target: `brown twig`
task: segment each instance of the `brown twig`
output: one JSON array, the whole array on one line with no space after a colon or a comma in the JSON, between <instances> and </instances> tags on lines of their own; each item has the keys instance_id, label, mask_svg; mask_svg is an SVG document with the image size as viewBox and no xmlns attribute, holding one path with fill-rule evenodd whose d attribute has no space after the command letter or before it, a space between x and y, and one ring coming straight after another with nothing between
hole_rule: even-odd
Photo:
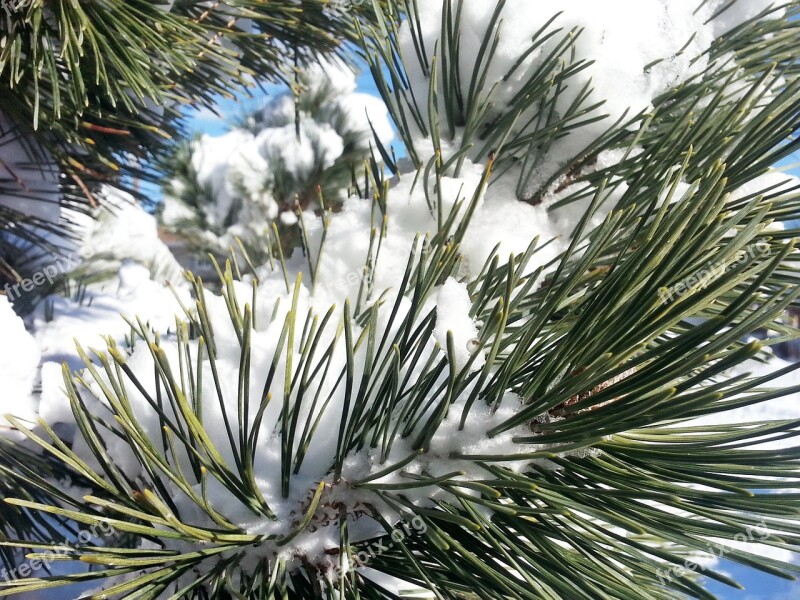
<instances>
[{"instance_id":1,"label":"brown twig","mask_svg":"<svg viewBox=\"0 0 800 600\"><path fill-rule=\"evenodd\" d=\"M23 189L26 193L30 194L32 192L25 183L11 168L6 162L0 159L0 164Z\"/></svg>"},{"instance_id":2,"label":"brown twig","mask_svg":"<svg viewBox=\"0 0 800 600\"><path fill-rule=\"evenodd\" d=\"M612 403L618 399L616 397L610 400L573 413L569 410L572 406L595 395L617 383L626 379L636 371L635 369L628 369L628 370L606 381L599 384L590 390L575 395L552 409L548 413L550 417L565 417L571 414L579 414L583 412L590 412ZM573 376L581 374L582 370L580 369L573 372Z\"/></svg>"},{"instance_id":3,"label":"brown twig","mask_svg":"<svg viewBox=\"0 0 800 600\"><path fill-rule=\"evenodd\" d=\"M92 208L97 208L98 203L93 195L89 189L80 177L75 173L71 171L70 175L77 185L80 187Z\"/></svg>"},{"instance_id":4,"label":"brown twig","mask_svg":"<svg viewBox=\"0 0 800 600\"><path fill-rule=\"evenodd\" d=\"M105 126L95 124L87 122L82 122L82 127L90 130L108 134L126 136L130 136L131 132L127 130L113 128Z\"/></svg>"}]
</instances>

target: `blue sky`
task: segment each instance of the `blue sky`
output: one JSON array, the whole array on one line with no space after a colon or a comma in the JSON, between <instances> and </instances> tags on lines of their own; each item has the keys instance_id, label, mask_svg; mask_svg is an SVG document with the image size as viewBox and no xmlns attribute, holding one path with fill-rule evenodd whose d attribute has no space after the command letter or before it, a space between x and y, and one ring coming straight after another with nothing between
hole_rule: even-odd
<instances>
[{"instance_id":1,"label":"blue sky","mask_svg":"<svg viewBox=\"0 0 800 600\"><path fill-rule=\"evenodd\" d=\"M272 85L264 87L264 92L257 91L252 97L242 96L234 100L224 100L219 103L219 116L210 111L204 110L190 113L187 123L190 130L199 133L206 133L210 135L219 135L227 130L231 122L239 116L257 109L263 105L271 95L279 94L285 92L286 88L282 86ZM360 92L372 94L378 96L377 88L368 70L364 69L358 79L358 88Z\"/></svg>"},{"instance_id":2,"label":"blue sky","mask_svg":"<svg viewBox=\"0 0 800 600\"><path fill-rule=\"evenodd\" d=\"M744 591L734 590L727 586L713 582L707 586L709 590L720 598L726 600L800 600L800 583L785 581L753 570L749 568L726 562L718 568L731 576L745 587Z\"/></svg>"}]
</instances>

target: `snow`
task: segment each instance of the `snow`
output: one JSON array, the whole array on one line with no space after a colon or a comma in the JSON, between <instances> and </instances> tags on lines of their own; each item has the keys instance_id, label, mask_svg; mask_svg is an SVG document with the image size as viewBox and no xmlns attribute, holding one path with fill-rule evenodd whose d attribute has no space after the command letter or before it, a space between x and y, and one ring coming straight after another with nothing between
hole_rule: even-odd
<instances>
[{"instance_id":1,"label":"snow","mask_svg":"<svg viewBox=\"0 0 800 600\"><path fill-rule=\"evenodd\" d=\"M470 315L472 304L465 282L449 278L430 296L416 316L409 315L411 304L399 285L412 250L421 251L420 234L434 235L438 230L438 209L431 210L422 185L402 177L390 194L385 234L376 260L375 244L370 255L371 237L384 220L369 202L350 197L327 226L310 212L305 214L312 264L320 263L315 284L308 270L308 260L300 255L288 260L289 276L303 275L296 299L286 287L281 269L260 269L250 361L249 398L260 398L273 362L278 374L269 387L273 400L264 412L254 465L258 489L279 519L275 521L256 516L220 483L208 478L208 500L230 520L252 534L286 534L320 480L328 483L322 506L337 500L354 512L364 499L376 502L373 496L335 484L330 471L338 436L319 433L312 438L299 471L292 477L288 498L281 495L281 446L279 442L287 356L285 348L276 356L281 333L293 302L297 302L297 332L291 354L292 374L296 376L303 343L299 336L306 314L321 318L335 304L330 323L320 335L320 348L333 347L328 377L317 376L307 383L303 402L297 407L299 423L319 418L318 432L338 432L348 396L339 376L348 358L336 323L341 323L346 298L356 310L361 296L361 311L374 310L375 340L392 335L405 317L418 324L429 315L435 315L435 333L423 342L420 362L408 373L407 388L413 386L428 359L446 362L435 387L446 384L451 370L459 371L473 358L471 370L484 368L485 359L477 344L481 329ZM466 161L462 177L442 179L442 219L458 211L456 223L467 214L467 204L476 196L474 223L481 228L479 235L467 228L466 239L484 236L495 244L465 247L464 281L478 274L499 240L501 256L525 251L535 233L549 239L556 233L544 210L489 194L479 195L484 167ZM429 451L405 469L410 473L446 474L456 470L473 480L490 476L468 459L452 459L452 454L502 454L537 451L537 446L514 443L513 438L529 431L525 425L489 439L486 432L514 415L521 407L520 399L510 394L494 408L481 405L470 410L462 428L461 421L472 387L455 397L441 425L429 443ZM235 421L241 349L223 297L207 292L208 315L214 329L218 372L226 413ZM283 556L293 561L298 558L330 566L326 551L338 546L338 531L335 519L299 536L285 549L268 542L252 551L252 557ZM82 315L79 308L65 309L58 300L55 312L65 314L52 324L37 321L35 328L49 359L68 350L65 343L87 319L97 323L98 315ZM408 440L398 440L383 461L378 451L350 456L343 477L351 482L405 458L413 451L409 444L419 431ZM219 402L210 391L203 403L203 422L222 457L232 465L234 453L228 441ZM128 400L144 433L157 445L161 443L162 424L139 389L128 389ZM155 397L154 364L146 343L137 343L127 365L139 377L150 397ZM98 297L88 310L95 311L100 300L108 316L128 302L125 295L142 289L158 304L158 295L148 287L144 271L139 282L128 287L120 277L120 291L112 298ZM132 477L146 476L125 442L112 435L105 439L116 464ZM507 222L492 216L513 201L522 225L517 235L505 236ZM174 496L183 513L203 523L207 516L177 488ZM533 256L531 269L553 259L561 246L557 242ZM356 349L354 381L359 381L366 361L365 344ZM180 350L173 338L164 337L161 344L173 364ZM371 293L360 294L366 265L374 262ZM409 498L422 505L431 503L431 489L409 492ZM203 389L214 390L208 359L202 365ZM248 284L235 284L241 306L253 294ZM449 365L446 351L448 331L454 338L455 362ZM74 446L91 465L94 459L79 439ZM102 323L117 338L125 329L110 322ZM156 320L157 314L144 315L158 331L167 324ZM528 461L504 461L503 466L521 470ZM437 405L424 408L421 423L438 411ZM98 412L103 413L104 396L95 388ZM363 325L352 324L356 340L365 331ZM383 507L389 521L400 518L388 507ZM136 304L137 315L151 306L145 301ZM197 356L197 340L188 342L192 356ZM318 393L326 402L313 405L310 400ZM185 453L181 458L187 473L192 472ZM395 303L398 307L396 320L389 321ZM325 523L324 508L314 520ZM324 235L324 252L317 256ZM390 483L397 473L380 482ZM302 441L295 438L295 453ZM49 402L46 410L58 411ZM82 340L91 332L81 331Z\"/></svg>"},{"instance_id":2,"label":"snow","mask_svg":"<svg viewBox=\"0 0 800 600\"><path fill-rule=\"evenodd\" d=\"M453 346L455 354L455 364L460 368L466 365L472 355L472 349L479 334L473 318L469 314L473 304L465 284L457 282L454 278L449 278L440 289L436 303L436 327L434 331L434 337L443 349L447 349L448 332L453 336ZM477 369L483 366L483 360L473 362L472 369Z\"/></svg>"},{"instance_id":3,"label":"snow","mask_svg":"<svg viewBox=\"0 0 800 600\"><path fill-rule=\"evenodd\" d=\"M766 173L749 181L740 187L732 194L731 199L736 200L749 199L758 195L775 196L784 195L791 192L796 193L800 192L800 177L790 174L781 172L777 170L771 170Z\"/></svg>"},{"instance_id":4,"label":"snow","mask_svg":"<svg viewBox=\"0 0 800 600\"><path fill-rule=\"evenodd\" d=\"M41 392L36 396L28 395L28 403L16 405L11 411L16 415L37 415L53 425L67 425L66 431L71 431L74 420L64 389L62 362L74 371L85 366L76 349L78 343L91 355L93 349L105 349L109 338L123 348L132 330L123 316L135 321L137 317L153 331L164 333L174 330L176 317L184 314L174 294L163 282L152 281L150 269L129 259L122 262L114 278L88 286L82 298L53 295L48 298L29 319L32 336L28 336L38 355L32 371L35 376L41 354L40 383ZM185 288L178 287L175 291L185 304L191 301ZM0 374L6 371L0 360Z\"/></svg>"},{"instance_id":5,"label":"snow","mask_svg":"<svg viewBox=\"0 0 800 600\"><path fill-rule=\"evenodd\" d=\"M86 347L105 348L104 336L110 336L121 345L130 334L130 327L120 315L125 315L132 318L138 317L158 331L174 330L175 316L184 314L171 290L162 283L151 280L149 268L131 261L125 261L120 267L116 276L110 280L89 286L83 297L52 296L45 301L49 308L42 304L31 318L31 326L45 361L68 362L73 368L82 365L75 348L75 341Z\"/></svg>"},{"instance_id":6,"label":"snow","mask_svg":"<svg viewBox=\"0 0 800 600\"><path fill-rule=\"evenodd\" d=\"M0 399L0 414L10 413L25 419L35 419L37 414L51 423L72 423L72 414L65 395L61 365L65 361L72 370L82 367L83 363L76 349L76 342L87 348L105 348L108 336L123 347L131 329L123 317L139 318L154 330L164 333L174 329L176 316L184 314L175 295L190 303L185 283L180 280L182 270L158 236L156 219L135 204L131 196L107 186L101 193L106 208L99 209L94 219L75 214L70 217L78 223L79 241L62 244L70 256L53 263L52 271L68 279L82 277L74 274L89 269L85 276L100 273L105 276L82 287L73 282L71 294L53 294L40 303L35 312L27 317L28 333L23 320L16 316L5 296L0 295L0 371L6 392ZM166 279L173 282L174 292L165 284ZM38 382L41 392L34 395L34 387Z\"/></svg>"},{"instance_id":7,"label":"snow","mask_svg":"<svg viewBox=\"0 0 800 600\"><path fill-rule=\"evenodd\" d=\"M73 284L74 294L55 294L47 298L29 318L31 330L42 352L43 362L65 362L76 368L82 364L75 347L75 341L86 347L105 347L104 336L110 336L122 345L130 334L130 327L120 315L139 318L157 331L166 332L175 325L175 316L184 314L174 294L189 302L186 284L182 279L182 269L164 243L159 239L156 219L135 202L131 195L107 186L101 192L104 206L91 218L86 217L80 221L80 237L71 250L77 265L67 276L79 279L87 276L91 282L81 288ZM50 392L45 384L43 393L46 398ZM98 272L101 277L91 277Z\"/></svg>"},{"instance_id":8,"label":"snow","mask_svg":"<svg viewBox=\"0 0 800 600\"><path fill-rule=\"evenodd\" d=\"M717 2L714 6L715 13L725 8L723 12L719 13L712 23L713 28L715 35L719 36L729 32L736 27L767 12L769 17L776 18L785 14L785 8L777 9L784 4L773 0L740 0L737 2L733 3L726 7L727 3Z\"/></svg>"},{"instance_id":9,"label":"snow","mask_svg":"<svg viewBox=\"0 0 800 600\"><path fill-rule=\"evenodd\" d=\"M196 234L207 243L225 252L235 243L235 236L259 244L272 221L283 214L295 211L294 196L315 188L322 180L323 173L354 153L367 157L374 132L387 148L395 136L384 103L373 96L356 92L356 76L350 68L337 61L325 60L300 72L298 80L300 108L296 114L295 97L289 93L277 95L260 111L248 117L243 128L236 128L220 136L203 135L192 144L191 164L199 186L208 190L207 198L192 200L200 205L207 229ZM185 184L177 178L173 183L173 193L166 195L161 219L165 225L179 232L188 233L186 223L197 216L181 197ZM325 198L336 202L340 198Z\"/></svg>"},{"instance_id":10,"label":"snow","mask_svg":"<svg viewBox=\"0 0 800 600\"><path fill-rule=\"evenodd\" d=\"M0 294L0 377L4 391L0 395L0 435L7 435L4 415L12 414L20 418L29 420L36 417L31 401L40 355L39 350L34 340L26 330L23 321L14 312L13 308L4 295Z\"/></svg>"},{"instance_id":11,"label":"snow","mask_svg":"<svg viewBox=\"0 0 800 600\"><path fill-rule=\"evenodd\" d=\"M177 285L181 282L183 270L172 255L165 243L159 238L157 221L155 217L144 210L129 193L104 185L99 195L101 199L101 206L91 218L83 220L83 229L80 239L78 257L85 262L90 262L98 268L107 268L118 265L126 261L135 262L148 268L156 278L170 281Z\"/></svg>"},{"instance_id":12,"label":"snow","mask_svg":"<svg viewBox=\"0 0 800 600\"><path fill-rule=\"evenodd\" d=\"M656 97L705 70L709 63L705 53L715 39L737 25L761 13L772 2L741 0L716 18L712 19L730 0L712 0L701 4L695 0L604 0L565 0L556 4L526 0L508 0L500 13L499 42L479 93L481 98L491 98L491 106L484 122L497 118L537 72L544 67L565 39L573 40L574 57L568 52L563 59L586 67L571 76L555 107L556 115L565 115L587 85L593 91L584 106L603 102L587 116L608 115L604 120L583 125L555 143L539 161L528 188L535 190L569 160L578 155L624 114L629 119L650 109ZM468 98L471 73L475 72L482 43L497 6L495 0L472 0L462 6L458 63L462 76L462 94ZM408 69L410 86L427 123L428 72L418 59L411 28L406 20L400 30L401 51ZM443 48L446 42L440 39L443 4L439 2L419 3L421 38L430 65L435 47ZM538 104L517 118L517 133L536 120ZM419 131L414 146L425 155L431 155L430 140L422 140ZM545 41L523 57L533 40ZM543 30L557 11L559 16ZM785 11L773 12L772 17L781 16ZM439 93L440 108L446 99Z\"/></svg>"},{"instance_id":13,"label":"snow","mask_svg":"<svg viewBox=\"0 0 800 600\"><path fill-rule=\"evenodd\" d=\"M379 587L396 596L411 600L434 598L437 596L432 592L418 587L395 578L390 577L376 570L367 567L363 569L364 576L376 583Z\"/></svg>"},{"instance_id":14,"label":"snow","mask_svg":"<svg viewBox=\"0 0 800 600\"><path fill-rule=\"evenodd\" d=\"M277 165L300 178L309 178L317 165L324 169L330 168L344 151L344 140L329 124L319 124L312 119L304 119L301 123L299 138L296 134L294 124L269 129L258 134L254 139L255 151L265 162L268 167L265 172L269 172L269 166ZM248 152L242 159L247 161ZM252 167L248 165L242 171Z\"/></svg>"},{"instance_id":15,"label":"snow","mask_svg":"<svg viewBox=\"0 0 800 600\"><path fill-rule=\"evenodd\" d=\"M230 211L234 193L232 185L227 179L228 169L228 163L237 159L241 147L252 139L252 135L244 131L234 130L224 135L215 137L204 135L193 145L192 165L196 172L198 182L203 186L207 186L216 199L216 203L207 209L206 217L210 226L221 226L225 221ZM171 198L165 198L165 204L169 208L172 203Z\"/></svg>"},{"instance_id":16,"label":"snow","mask_svg":"<svg viewBox=\"0 0 800 600\"><path fill-rule=\"evenodd\" d=\"M322 221L306 213L305 222L314 264L324 234L325 241L318 272L325 275L317 280L313 295L329 304L339 304L344 296L356 302L369 255L371 229L381 227L382 215L374 213L372 204L357 198L349 198L326 229ZM485 194L478 197L476 212L466 232L462 246L464 275L477 275L496 248L501 261L526 251L534 237L539 235L542 244L562 234L544 208L530 206L504 194L502 186L494 185ZM428 205L421 180L415 183L413 175L401 177L389 193L389 232L382 240L379 256L371 276L375 298L386 289L395 290L401 281L417 236L434 236L438 230L437 208L432 211ZM466 161L460 178L442 177L442 220L447 220L461 201L459 216L463 216L481 182L484 166ZM552 260L566 247L562 241L554 243L536 253L529 266L529 271ZM306 261L300 258L289 263L296 269L303 269ZM266 268L259 273L262 279L271 276ZM437 195L432 186L428 193L434 200ZM508 222L516 225L509 230Z\"/></svg>"},{"instance_id":17,"label":"snow","mask_svg":"<svg viewBox=\"0 0 800 600\"><path fill-rule=\"evenodd\" d=\"M485 350L479 348L483 324L472 318L469 285L495 254L501 262L526 251L536 237L541 248L532 256L525 273L551 264L565 249L586 203L577 203L566 210L548 211L558 194L537 207L517 200L514 180L503 176L485 191L481 187L487 165L466 159L459 175L445 174L436 190L406 172L393 181L385 216L374 202L356 197L342 198L340 211L324 222L310 206L302 215L309 244L307 257L297 252L286 261L289 283L300 277L296 293L285 283L283 270L266 265L259 267L250 355L249 398L260 399L272 367L277 374L268 387L273 398L264 411L254 452L255 486L278 518L274 520L255 514L212 475L205 489L209 503L244 531L254 535L286 535L303 512L320 481L327 485L310 527L284 548L272 541L247 549L243 566L264 558L285 557L290 567L303 561L331 570L335 565L328 552L339 546L338 516L329 507L342 505L352 517L369 501L392 523L402 516L367 492L348 485L409 457L426 420L442 413L440 425L425 442L426 453L374 484L402 483L415 474L438 476L458 472L456 480L478 481L493 478L467 456L517 456L544 448L515 442L515 437L531 437L527 424L490 438L488 432L520 412L522 400L509 392L491 406L477 402L467 411L475 381L443 403L425 406L413 431L384 454L376 447L348 454L341 482L331 474L341 423L353 396L338 377L349 363L342 330L345 306L368 320L352 320L353 338L393 339L404 318L416 327L433 317L433 333L421 341L418 362L400 367L397 401L425 375L425 363L444 365L430 389L446 389L452 375L471 363L472 372L487 369ZM75 341L87 348L103 349L107 336L124 347L131 328L119 315L137 316L161 337L161 346L173 366L182 350L172 334L181 305L163 281L170 278L187 307L193 305L185 288L178 286L179 269L157 236L156 221L120 193L106 189L116 208L97 224L87 223L77 254L85 260L102 257L116 268L113 278L87 286L85 294L51 297L29 320L32 336L0 297L0 374L10 377L11 393L0 399L34 415L32 393L41 358L41 391L37 413L52 423L70 424L72 418L62 391L61 362L80 367ZM758 11L761 2L728 11L716 21L706 22L723 0L711 1L695 14L696 2L690 0L592 3L587 0L564 0L556 27L583 29L576 44L576 56L596 61L578 76L560 101L561 110L589 80L611 117L647 109L654 97L703 69L702 54L715 38ZM304 115L295 131L293 97L280 96L259 117L259 132L238 128L220 137L203 136L193 145L191 161L199 183L214 196L204 215L223 245L244 230L262 234L271 219L292 227L298 218L281 206L272 192L278 167L303 180L319 165L331 168L345 151L342 125ZM206 296L209 319L213 327L221 398L217 397L208 354L196 369L205 390L202 419L210 439L227 465L233 463L236 450L229 443L223 417L237 418L242 349L224 298L209 291ZM508 0L497 56L483 89L494 89L497 107L512 97L553 48L558 36L527 57L512 78L502 79L553 11L551 4ZM474 214L462 238L460 269L442 282L412 316L412 303L400 285L411 255L418 265L424 243L439 232L440 219L463 220L474 197ZM346 129L368 134L370 120L387 145L394 135L382 104L355 91L354 74L339 65L323 64L303 75L308 94L335 93L321 115L345 114ZM147 342L138 341L126 361L144 389L126 386L127 401L145 436L161 448L163 424L148 400L157 396L154 361ZM283 396L295 407L299 424L318 419L317 431L284 496L281 481ZM284 373L297 377L307 344L302 335L307 316L319 324L330 309L332 317L320 334L318 348L331 348L328 366L306 381L301 403L297 385L287 387ZM463 72L470 72L496 2L477 0L465 3L461 47ZM800 418L800 406L784 399L708 418L705 422ZM596 137L607 125L589 125L560 142L540 163L540 179ZM149 479L135 455L120 436L103 436L115 464L131 478ZM214 525L193 497L174 485L171 490L182 517L201 527ZM440 31L441 4L426 2L420 6L426 48L432 49ZM179 198L169 197L162 218L175 227L194 214ZM420 488L407 491L407 499L419 507L450 496L445 488ZM107 416L108 403L95 382L86 397L97 416ZM353 381L360 382L367 362L368 342L355 348ZM780 182L772 172L737 192L743 197ZM485 459L484 463L521 471L532 461ZM603 152L593 168L608 168L622 159L619 151ZM596 225L609 212L623 187L616 187L590 225ZM241 307L254 296L248 281L233 285ZM353 518L365 540L377 530L375 520ZM91 466L97 460L79 437L72 447ZM179 446L175 454L185 475L193 477L188 453ZM291 320L295 334L288 349L280 346L285 327ZM420 70L411 73L412 85L420 92L428 86ZM778 360L766 368L752 362L742 367L767 372L783 366ZM197 359L200 342L192 338L187 349ZM453 336L453 361L446 352L448 335ZM795 374L775 384L798 385ZM296 457L303 441L297 436L291 449ZM407 26L401 35L412 57ZM194 494L203 493L201 481L192 481ZM245 424L255 426L253 410ZM311 402L317 394L328 402Z\"/></svg>"},{"instance_id":18,"label":"snow","mask_svg":"<svg viewBox=\"0 0 800 600\"><path fill-rule=\"evenodd\" d=\"M47 361L41 365L40 375L41 379L41 392L37 409L38 416L48 423L69 423L73 419L70 404L67 402L61 362Z\"/></svg>"}]
</instances>

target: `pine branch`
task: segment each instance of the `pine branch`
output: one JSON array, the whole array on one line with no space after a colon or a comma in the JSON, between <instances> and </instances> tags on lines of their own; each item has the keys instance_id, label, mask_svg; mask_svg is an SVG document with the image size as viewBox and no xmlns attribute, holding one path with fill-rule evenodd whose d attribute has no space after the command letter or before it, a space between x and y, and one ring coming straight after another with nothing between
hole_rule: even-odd
<instances>
[{"instance_id":1,"label":"pine branch","mask_svg":"<svg viewBox=\"0 0 800 600\"><path fill-rule=\"evenodd\" d=\"M289 53L297 53L302 63L316 60L318 53L341 53L345 42L355 37L353 18L370 18L371 8L356 5L345 17L333 18L323 12L326 0L302 2L250 0L204 3L187 0L170 1L168 8L148 0L125 2L64 2L46 3L30 0L4 0L0 29L0 88L4 100L0 120L0 159L9 128L25 146L10 148L15 161L40 164L52 172L46 193L30 189L7 169L14 166L0 163L0 202L4 207L18 199L25 209L14 208L13 216L0 216L0 231L4 238L40 244L34 232L42 227L63 233L69 224L58 219L58 205L80 210L93 203L98 186L110 183L138 196L133 180L158 181L160 177L149 161L167 151L170 140L181 136L181 112L187 107L210 107L220 96L229 98L245 91L254 81L284 81L288 75L282 65ZM47 218L30 218L31 207L54 205ZM54 254L58 249L47 244L43 249ZM3 258L13 260L14 247Z\"/></svg>"},{"instance_id":2,"label":"pine branch","mask_svg":"<svg viewBox=\"0 0 800 600\"><path fill-rule=\"evenodd\" d=\"M495 252L474 273L463 270L464 239L486 190L509 169L520 168L517 190L527 189L537 150L589 117L576 106L566 117L517 127L524 108L515 99L489 124L480 116L489 104L459 78L457 26L462 3L445 3L442 48L430 62L425 48L417 57L430 79L427 108L409 96L390 13L378 12L378 27L365 51L406 140L425 129L428 140L408 149L417 170L400 174L420 186L435 230L414 240L402 277L390 291L373 286L393 221L403 204L373 158L362 192L370 199L372 232L358 297L326 310L283 258L261 287L244 285L237 263L220 269L221 295L213 296L190 276L196 299L171 335L163 336L132 320L134 347L84 351L85 371L64 375L82 449L70 448L43 422L35 429L11 422L48 457L92 485L91 497L59 497L42 478L8 476L41 494L41 499L7 498L6 504L90 527L106 524L127 535L129 544L73 545L68 557L103 569L80 575L32 578L0 588L0 597L89 579L108 584L99 594L138 598L397 598L403 595L358 567L364 544L390 544L370 559L369 566L433 597L445 599L712 598L695 573L676 570L692 558L721 547L727 559L791 580L800 567L729 545L748 532L773 549L796 550L800 544L797 493L800 423L793 420L701 425L695 421L800 391L771 389L770 382L800 365L766 376L727 375L764 350L748 336L759 327L797 336L780 318L800 297L794 228L774 231L773 223L797 219L797 189L764 189L738 197L730 193L753 180L794 144L799 97L790 45L798 35L795 2L786 18L744 24L713 45L709 56L723 62L734 51L747 74L744 90L731 88L733 70L721 62L657 101L652 110L614 128L560 168L571 177L559 203L588 203L564 251L551 261L540 257L552 240L533 239L527 251L507 258ZM440 311L433 297L451 280L463 279L478 333L465 356L452 331L436 338ZM456 175L477 145L462 143L464 130L489 149L480 181L447 198L441 182ZM571 66L533 73L525 88L546 107ZM600 169L589 157L615 149L622 159ZM491 24L475 73L490 59L494 28ZM308 257L311 279L319 280L322 248ZM702 575L735 587L729 576L706 567ZM537 195L564 182L542 181ZM764 442L781 442L780 450L759 449ZM407 523L416 524L414 533L396 534ZM414 4L406 3L414 32ZM548 77L557 88L535 84Z\"/></svg>"}]
</instances>

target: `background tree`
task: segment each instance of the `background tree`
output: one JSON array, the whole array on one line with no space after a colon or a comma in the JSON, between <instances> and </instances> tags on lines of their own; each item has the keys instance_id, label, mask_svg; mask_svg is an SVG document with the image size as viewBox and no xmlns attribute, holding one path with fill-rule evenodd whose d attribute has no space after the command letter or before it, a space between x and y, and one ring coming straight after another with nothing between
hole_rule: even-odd
<instances>
[{"instance_id":1,"label":"background tree","mask_svg":"<svg viewBox=\"0 0 800 600\"><path fill-rule=\"evenodd\" d=\"M326 209L338 210L358 178L363 179L364 163L374 146L373 137L384 147L388 147L394 135L385 106L374 96L356 92L356 75L344 62L324 62L295 70L291 90L277 93L261 108L241 117L229 132L219 136L204 135L181 143L164 160L167 180L164 202L159 208L160 220L166 230L186 241L199 257L210 253L220 260L241 248L257 266L267 262L271 246L266 240L277 234L287 257L302 243L297 213L308 211L310 216Z\"/></svg>"},{"instance_id":2,"label":"background tree","mask_svg":"<svg viewBox=\"0 0 800 600\"><path fill-rule=\"evenodd\" d=\"M161 1L150 0L73 2L69 1L3 0L0 16L0 93L3 99L0 126L0 284L21 279L27 267L60 250L73 222L69 211L83 211L97 203L98 185L110 183L136 195L136 181L158 181L151 158L164 155L170 142L181 130L181 113L187 106L210 107L217 98L241 95L255 81L285 81L287 60L297 60L301 65L325 52L341 52L343 42L354 37L353 17L372 11L366 4L356 6L343 18L330 18L325 0L293 1L236 0L231 2Z\"/></svg>"}]
</instances>

